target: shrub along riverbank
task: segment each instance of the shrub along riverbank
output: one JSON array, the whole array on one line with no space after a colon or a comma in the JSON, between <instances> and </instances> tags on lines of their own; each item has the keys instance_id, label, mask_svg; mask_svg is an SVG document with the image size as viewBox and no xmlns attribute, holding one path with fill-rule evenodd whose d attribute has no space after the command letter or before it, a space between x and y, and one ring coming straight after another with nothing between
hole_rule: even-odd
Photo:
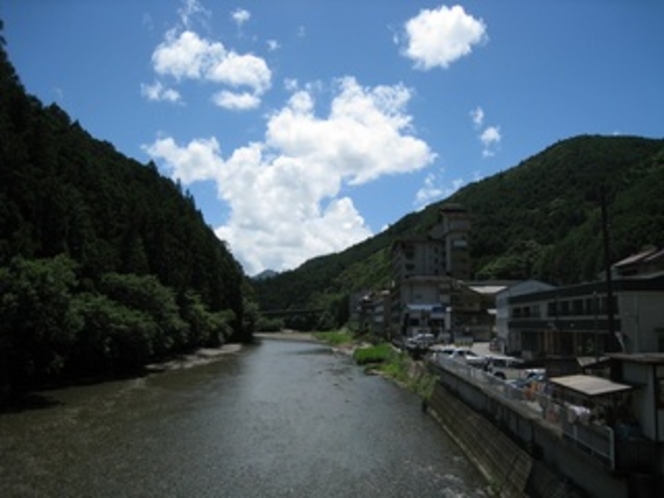
<instances>
[{"instance_id":1,"label":"shrub along riverbank","mask_svg":"<svg viewBox=\"0 0 664 498\"><path fill-rule=\"evenodd\" d=\"M421 361L416 361L407 353L398 349L388 342L375 340L376 338L364 336L355 336L348 332L343 330L332 332L322 332L314 334L317 339L331 345L337 350L344 352L353 357L357 364L363 366L367 373L382 375L393 380L400 385L414 392L425 401L431 397L435 383L435 376L428 371Z\"/></svg>"}]
</instances>

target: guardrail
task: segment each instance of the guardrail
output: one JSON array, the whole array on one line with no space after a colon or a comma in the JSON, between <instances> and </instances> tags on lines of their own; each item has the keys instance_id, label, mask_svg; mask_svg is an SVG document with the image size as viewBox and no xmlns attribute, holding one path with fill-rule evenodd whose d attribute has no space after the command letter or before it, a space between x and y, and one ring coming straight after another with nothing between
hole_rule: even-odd
<instances>
[{"instance_id":1,"label":"guardrail","mask_svg":"<svg viewBox=\"0 0 664 498\"><path fill-rule=\"evenodd\" d=\"M585 418L576 416L575 407L558 402L551 397L545 384L533 384L531 388L521 389L477 367L471 366L455 359L439 357L436 362L430 362L434 369L441 369L452 373L485 392L490 394L495 399L500 399L503 405L523 416L529 415L546 421L548 427L585 452L597 458L611 469L615 469L615 442L613 430L608 426L590 422Z\"/></svg>"},{"instance_id":2,"label":"guardrail","mask_svg":"<svg viewBox=\"0 0 664 498\"><path fill-rule=\"evenodd\" d=\"M613 470L615 469L615 455L614 432L610 427L604 425L571 423L564 418L563 419L562 427L564 436L569 440L582 449L601 460Z\"/></svg>"}]
</instances>

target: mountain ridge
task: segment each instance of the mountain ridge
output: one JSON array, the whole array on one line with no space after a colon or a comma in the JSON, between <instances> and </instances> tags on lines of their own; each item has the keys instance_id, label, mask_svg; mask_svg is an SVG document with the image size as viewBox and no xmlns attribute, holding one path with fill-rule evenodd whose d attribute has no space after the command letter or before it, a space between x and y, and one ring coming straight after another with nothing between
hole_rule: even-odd
<instances>
[{"instance_id":1,"label":"mountain ridge","mask_svg":"<svg viewBox=\"0 0 664 498\"><path fill-rule=\"evenodd\" d=\"M323 321L329 321L339 314L349 293L386 287L390 284L389 249L392 242L403 237L426 233L436 221L440 206L449 202L463 205L473 217L470 238L472 273L476 279L510 279L537 278L556 284L572 283L592 279L602 267L603 259L600 232L600 185L605 190L611 225L611 261L638 251L644 245L664 245L664 200L660 194L664 189L664 139L633 136L580 135L558 141L510 168L465 186L446 199L428 205L425 209L405 215L386 230L341 252L308 260L299 267L255 284L261 309L326 308L329 312Z\"/></svg>"}]
</instances>

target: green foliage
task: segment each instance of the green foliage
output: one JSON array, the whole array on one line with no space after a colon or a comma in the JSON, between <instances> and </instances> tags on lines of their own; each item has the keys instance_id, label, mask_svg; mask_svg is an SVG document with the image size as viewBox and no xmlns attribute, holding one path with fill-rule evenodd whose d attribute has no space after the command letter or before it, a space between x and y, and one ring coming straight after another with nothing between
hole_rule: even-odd
<instances>
[{"instance_id":1,"label":"green foliage","mask_svg":"<svg viewBox=\"0 0 664 498\"><path fill-rule=\"evenodd\" d=\"M8 268L0 268L0 390L9 386L20 388L62 373L71 346L82 325L71 305L71 290L76 280L73 261L61 256L50 260L28 260L18 257L13 260Z\"/></svg>"},{"instance_id":2,"label":"green foliage","mask_svg":"<svg viewBox=\"0 0 664 498\"><path fill-rule=\"evenodd\" d=\"M284 320L280 318L267 318L261 315L256 322L256 330L263 332L276 332L284 329Z\"/></svg>"},{"instance_id":3,"label":"green foliage","mask_svg":"<svg viewBox=\"0 0 664 498\"><path fill-rule=\"evenodd\" d=\"M66 254L79 264L83 276L93 279L104 273L152 275L177 293L193 290L211 310L232 309L236 315L232 324L234 333L243 338L243 272L226 246L206 224L192 197L182 191L181 186L161 176L153 163L143 165L118 153L111 144L94 139L55 104L45 107L37 100L26 95L2 47L0 61L0 165L0 265L7 265L16 254L31 259Z\"/></svg>"},{"instance_id":4,"label":"green foliage","mask_svg":"<svg viewBox=\"0 0 664 498\"><path fill-rule=\"evenodd\" d=\"M78 336L73 348L69 369L72 374L85 375L104 375L138 370L155 356L155 351L160 345L159 327L152 317L146 313L113 300L106 296L85 293L76 297L74 304L77 312L84 322L84 326Z\"/></svg>"},{"instance_id":5,"label":"green foliage","mask_svg":"<svg viewBox=\"0 0 664 498\"><path fill-rule=\"evenodd\" d=\"M375 367L378 371L414 392L424 399L430 399L437 381L436 376L428 371L423 366L415 364L412 359L407 353L401 352L395 352L388 360Z\"/></svg>"},{"instance_id":6,"label":"green foliage","mask_svg":"<svg viewBox=\"0 0 664 498\"><path fill-rule=\"evenodd\" d=\"M148 362L204 346L209 347L222 345L232 332L230 325L235 319L234 311L230 310L211 312L196 293L186 292L176 301L174 291L162 285L154 276L110 273L102 275L96 288L87 291L76 274L77 264L69 258L61 255L54 258L27 260L17 256L8 267L0 267L0 393L12 390L23 390L45 382L72 377L110 375L138 370Z\"/></svg>"},{"instance_id":7,"label":"green foliage","mask_svg":"<svg viewBox=\"0 0 664 498\"><path fill-rule=\"evenodd\" d=\"M365 365L369 364L382 363L390 359L393 355L397 354L389 343L381 343L377 345L366 347L361 347L355 350L353 354L354 360L360 365Z\"/></svg>"},{"instance_id":8,"label":"green foliage","mask_svg":"<svg viewBox=\"0 0 664 498\"><path fill-rule=\"evenodd\" d=\"M224 343L229 338L232 333L230 324L234 321L235 316L231 309L224 312L210 312L204 304L198 295L192 292L187 292L180 298L180 313L185 322L189 325L189 333L188 338L184 346L185 349L193 349L198 346L213 347L217 347Z\"/></svg>"},{"instance_id":9,"label":"green foliage","mask_svg":"<svg viewBox=\"0 0 664 498\"><path fill-rule=\"evenodd\" d=\"M149 316L156 326L157 336L154 341L154 354L160 358L176 351L180 351L190 344L188 336L189 332L188 324L180 318L178 305L176 304L174 292L160 283L156 277L150 275L142 276L131 274L124 274L110 273L103 276L99 285L99 290L111 299L130 309L138 311Z\"/></svg>"},{"instance_id":10,"label":"green foliage","mask_svg":"<svg viewBox=\"0 0 664 498\"><path fill-rule=\"evenodd\" d=\"M314 335L317 339L334 346L350 343L353 341L353 335L344 330L342 331L318 332Z\"/></svg>"},{"instance_id":11,"label":"green foliage","mask_svg":"<svg viewBox=\"0 0 664 498\"><path fill-rule=\"evenodd\" d=\"M99 374L137 368L149 361L202 346L220 345L227 340L250 341L256 318L255 299L244 297L249 287L238 262L205 222L192 197L171 180L161 176L153 163L141 164L118 153L111 144L93 138L55 104L46 106L25 92L0 40L0 321L0 390L15 389L67 375ZM244 306L254 310L245 317Z\"/></svg>"},{"instance_id":12,"label":"green foliage","mask_svg":"<svg viewBox=\"0 0 664 498\"><path fill-rule=\"evenodd\" d=\"M426 368L416 362L405 352L397 350L389 343L383 342L367 347L360 347L354 351L353 358L359 364L373 371L377 371L409 389L425 399L429 399L433 392L436 381L436 376L428 372Z\"/></svg>"}]
</instances>

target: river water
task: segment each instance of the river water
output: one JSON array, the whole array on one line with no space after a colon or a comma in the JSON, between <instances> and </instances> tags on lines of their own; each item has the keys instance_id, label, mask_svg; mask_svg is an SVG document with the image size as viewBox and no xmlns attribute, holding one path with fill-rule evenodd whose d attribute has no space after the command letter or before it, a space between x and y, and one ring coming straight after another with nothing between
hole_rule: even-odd
<instances>
[{"instance_id":1,"label":"river water","mask_svg":"<svg viewBox=\"0 0 664 498\"><path fill-rule=\"evenodd\" d=\"M422 411L417 397L382 378L366 375L349 359L315 343L266 340L206 365L152 375L136 379L44 392L48 405L20 412L0 414L0 496L5 497L292 497L487 497L485 481L440 427Z\"/></svg>"}]
</instances>

